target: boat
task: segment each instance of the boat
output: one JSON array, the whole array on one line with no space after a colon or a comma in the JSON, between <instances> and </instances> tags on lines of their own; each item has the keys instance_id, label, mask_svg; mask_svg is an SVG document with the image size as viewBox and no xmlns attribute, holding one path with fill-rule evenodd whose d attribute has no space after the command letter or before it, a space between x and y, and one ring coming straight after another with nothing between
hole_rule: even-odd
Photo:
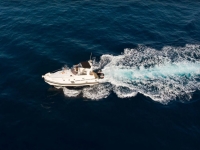
<instances>
[{"instance_id":1,"label":"boat","mask_svg":"<svg viewBox=\"0 0 200 150\"><path fill-rule=\"evenodd\" d=\"M69 68L66 66L59 70L52 72L47 73L44 75L42 75L42 78L44 78L44 81L50 85L54 86L55 88L70 87L77 87L88 86L92 86L100 83L98 81L104 78L104 73L103 75L102 70L93 70L93 64L92 60L90 60L88 61L80 62L79 64L75 65L74 64L72 68Z\"/></svg>"}]
</instances>

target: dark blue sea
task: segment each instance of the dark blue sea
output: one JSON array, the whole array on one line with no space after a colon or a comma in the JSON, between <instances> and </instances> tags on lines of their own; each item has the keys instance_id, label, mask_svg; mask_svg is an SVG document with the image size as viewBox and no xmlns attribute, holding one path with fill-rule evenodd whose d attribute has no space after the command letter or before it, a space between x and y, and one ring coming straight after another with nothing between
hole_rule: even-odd
<instances>
[{"instance_id":1,"label":"dark blue sea","mask_svg":"<svg viewBox=\"0 0 200 150\"><path fill-rule=\"evenodd\" d=\"M179 0L175 1L169 0L164 1L152 0L143 1L139 0L70 0L66 1L62 0L0 0L0 126L0 150L113 150L117 149L124 150L200 150L200 0ZM95 60L96 67L101 68L105 75L100 84L90 87L57 89L44 82L42 75L61 68L66 65L70 67L78 63L89 59L91 53Z\"/></svg>"}]
</instances>

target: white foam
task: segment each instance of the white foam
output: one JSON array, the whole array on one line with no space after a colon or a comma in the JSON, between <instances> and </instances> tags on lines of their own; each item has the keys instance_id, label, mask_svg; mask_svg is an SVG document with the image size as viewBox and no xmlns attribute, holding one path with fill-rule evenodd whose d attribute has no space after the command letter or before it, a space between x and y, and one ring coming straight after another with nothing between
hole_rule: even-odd
<instances>
[{"instance_id":1,"label":"white foam","mask_svg":"<svg viewBox=\"0 0 200 150\"><path fill-rule=\"evenodd\" d=\"M87 87L83 88L82 93L83 91L83 97L90 98L88 99L96 100L108 97L112 89L112 86L110 84L106 83L102 84L104 83L96 85L95 85L91 87Z\"/></svg>"},{"instance_id":2,"label":"white foam","mask_svg":"<svg viewBox=\"0 0 200 150\"><path fill-rule=\"evenodd\" d=\"M74 89L72 90L73 89L63 88L63 90L64 94L68 97L77 97L81 92L81 90Z\"/></svg>"},{"instance_id":3,"label":"white foam","mask_svg":"<svg viewBox=\"0 0 200 150\"><path fill-rule=\"evenodd\" d=\"M139 45L137 49L125 49L123 54L118 56L106 55L102 55L99 63L97 68L102 68L105 75L105 79L103 79L101 84L91 87L83 88L81 91L84 97L96 100L100 99L105 98L113 91L118 97L123 98L130 97L134 97L138 92L144 95L149 97L154 100L159 102L166 103L177 98L190 100L192 96L192 94L195 90L200 89L200 45L187 45L184 47L176 47L166 46L161 50L157 50L147 47Z\"/></svg>"}]
</instances>

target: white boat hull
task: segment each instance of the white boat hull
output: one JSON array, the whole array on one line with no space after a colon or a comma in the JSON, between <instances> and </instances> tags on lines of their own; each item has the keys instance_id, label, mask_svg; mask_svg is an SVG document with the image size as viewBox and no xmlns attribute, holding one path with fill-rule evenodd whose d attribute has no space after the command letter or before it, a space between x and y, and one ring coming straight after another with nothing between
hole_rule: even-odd
<instances>
[{"instance_id":1,"label":"white boat hull","mask_svg":"<svg viewBox=\"0 0 200 150\"><path fill-rule=\"evenodd\" d=\"M87 82L77 83L57 83L52 81L46 80L44 81L50 85L57 87L76 87L87 86L91 86L96 84L100 84L99 83L98 81L94 82L89 82L85 81Z\"/></svg>"},{"instance_id":2,"label":"white boat hull","mask_svg":"<svg viewBox=\"0 0 200 150\"><path fill-rule=\"evenodd\" d=\"M45 78L44 79L44 81L50 85L57 87L76 87L87 86L91 86L97 84L99 84L99 79L95 78L93 75L81 76L82 75L78 76L79 75L73 76L74 75L70 74L70 71L65 71L65 73L62 73L62 71L59 71L55 73L48 73L41 77Z\"/></svg>"},{"instance_id":3,"label":"white boat hull","mask_svg":"<svg viewBox=\"0 0 200 150\"><path fill-rule=\"evenodd\" d=\"M78 65L76 65L71 69L64 68L61 70L51 73L46 73L46 74L42 76L44 78L45 82L57 88L66 87L76 87L87 86L91 86L99 83L99 80L102 79L101 75L98 75L99 73L100 72L96 73L91 69L93 68L92 65L91 61L87 61L89 62L82 62Z\"/></svg>"}]
</instances>

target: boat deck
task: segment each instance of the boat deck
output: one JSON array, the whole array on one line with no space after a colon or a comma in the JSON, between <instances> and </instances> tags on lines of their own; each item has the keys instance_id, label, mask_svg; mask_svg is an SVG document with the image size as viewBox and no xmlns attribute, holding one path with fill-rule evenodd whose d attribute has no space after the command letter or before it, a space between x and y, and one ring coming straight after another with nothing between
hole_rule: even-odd
<instances>
[{"instance_id":1,"label":"boat deck","mask_svg":"<svg viewBox=\"0 0 200 150\"><path fill-rule=\"evenodd\" d=\"M51 73L50 77L51 75L51 78L68 78L76 76L77 75L75 75L69 70L63 70L65 71L62 70L60 71L58 71L54 73Z\"/></svg>"},{"instance_id":2,"label":"boat deck","mask_svg":"<svg viewBox=\"0 0 200 150\"><path fill-rule=\"evenodd\" d=\"M62 70L52 73L50 73L50 77L55 79L56 78L69 78L67 79L74 78L89 78L94 77L94 79L98 79L98 75L94 72L93 73L92 71L90 75L75 75L70 71L72 70Z\"/></svg>"}]
</instances>

